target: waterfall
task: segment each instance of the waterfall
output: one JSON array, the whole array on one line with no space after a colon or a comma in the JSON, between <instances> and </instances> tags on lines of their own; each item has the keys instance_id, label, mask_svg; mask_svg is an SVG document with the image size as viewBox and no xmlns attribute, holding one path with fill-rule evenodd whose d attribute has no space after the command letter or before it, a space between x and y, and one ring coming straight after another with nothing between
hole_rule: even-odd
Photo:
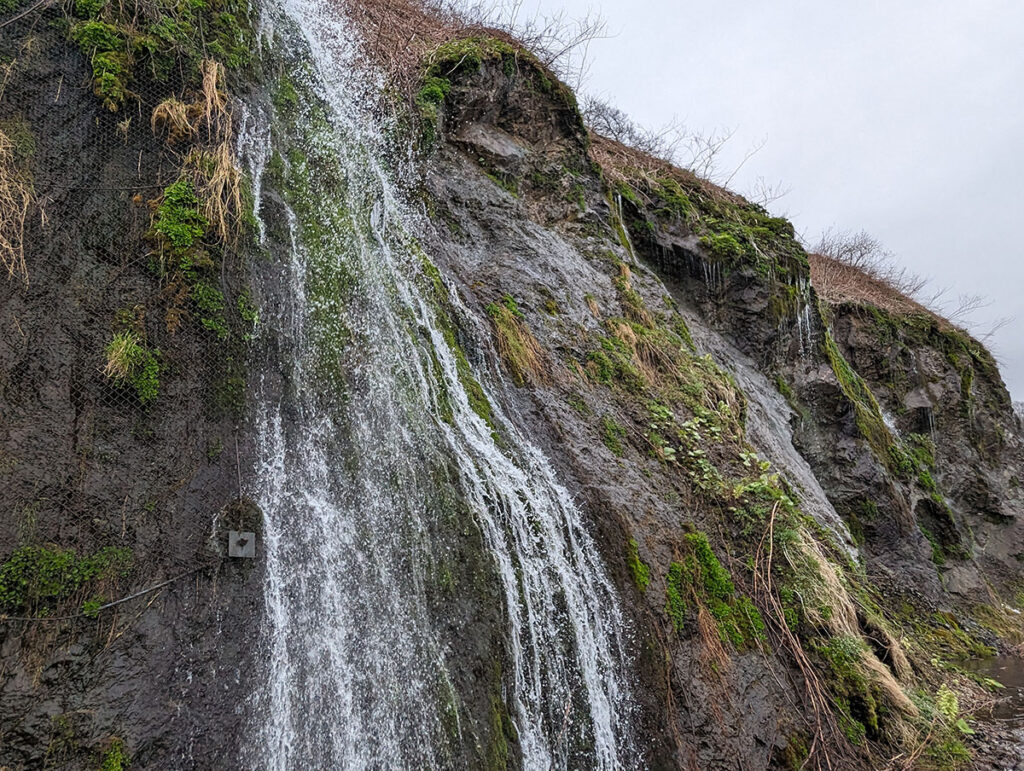
<instances>
[{"instance_id":1,"label":"waterfall","mask_svg":"<svg viewBox=\"0 0 1024 771\"><path fill-rule=\"evenodd\" d=\"M242 761L256 768L433 768L467 764L456 755L464 733L454 675L460 663L431 617L428 597L443 519L455 506L465 507L475 522L503 603L506 670L501 685L525 768L620 768L638 764L632 744L624 627L618 599L577 507L544 458L503 414L480 372L475 373L493 412L489 423L470 405L465 367L423 272L427 259L415 235L424 227L394 181L396 154L383 119L371 112L383 84L359 59L357 37L339 12L324 0L279 0L264 7L265 51L272 50L283 74L268 104L250 104L239 143L258 195L256 213L277 209L258 229L278 256L257 266L262 315L258 346L264 358L255 390L257 460L249 492L264 512L266 616L258 658L265 668L251 706L253 742ZM467 320L473 318L450 289L447 304Z\"/></svg>"}]
</instances>

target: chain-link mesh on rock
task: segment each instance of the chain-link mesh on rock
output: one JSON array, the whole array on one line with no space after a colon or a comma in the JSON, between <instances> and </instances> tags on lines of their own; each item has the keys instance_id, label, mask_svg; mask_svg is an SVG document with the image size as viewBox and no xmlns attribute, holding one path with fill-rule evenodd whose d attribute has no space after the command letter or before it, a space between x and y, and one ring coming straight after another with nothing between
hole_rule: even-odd
<instances>
[{"instance_id":1,"label":"chain-link mesh on rock","mask_svg":"<svg viewBox=\"0 0 1024 771\"><path fill-rule=\"evenodd\" d=\"M239 493L236 427L244 411L246 349L255 324L255 309L244 287L242 255L250 239L242 222L243 182L233 162L232 104L227 81L243 63L244 18L231 3L47 3L14 7L0 0L0 201L5 201L0 221L0 566L18 554L31 565L0 572L0 614L35 616L81 610L85 601L110 600L200 564L214 563L223 543L211 544L211 522ZM58 570L57 584L26 592L3 593L18 569L38 584L45 570ZM80 565L115 548L119 558L94 561L91 573ZM84 571L82 576L51 566L55 558Z\"/></svg>"}]
</instances>

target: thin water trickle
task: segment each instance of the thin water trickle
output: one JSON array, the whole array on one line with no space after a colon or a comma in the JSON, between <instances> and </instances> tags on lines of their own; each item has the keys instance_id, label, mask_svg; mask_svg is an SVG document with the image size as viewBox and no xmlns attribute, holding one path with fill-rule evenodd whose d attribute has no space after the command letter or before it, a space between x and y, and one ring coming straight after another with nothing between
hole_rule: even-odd
<instances>
[{"instance_id":1,"label":"thin water trickle","mask_svg":"<svg viewBox=\"0 0 1024 771\"><path fill-rule=\"evenodd\" d=\"M358 60L358 41L332 3L317 0L283 0L263 10L299 102L292 115L274 114L272 137L247 127L245 152L258 190L266 190L260 171L272 156L282 159L283 259L264 266L259 288L263 311L259 344L266 357L256 395L257 462L250 492L265 513L266 609L262 649L267 686L253 696L253 747L245 763L264 768L449 768L462 740L458 713L454 730L442 714L460 659L444 645L427 605L430 568L440 514L435 504L439 486L448 485L476 518L504 601L508 667L503 688L526 768L621 768L637 764L630 737L627 669L620 604L580 512L542 454L523 437L490 396L501 447L491 427L470 406L457 358L420 281L423 257L414 240L419 224L387 170L386 132L368 109L381 83ZM435 471L457 468L457 479L439 482ZM451 419L442 419L442 395Z\"/></svg>"}]
</instances>

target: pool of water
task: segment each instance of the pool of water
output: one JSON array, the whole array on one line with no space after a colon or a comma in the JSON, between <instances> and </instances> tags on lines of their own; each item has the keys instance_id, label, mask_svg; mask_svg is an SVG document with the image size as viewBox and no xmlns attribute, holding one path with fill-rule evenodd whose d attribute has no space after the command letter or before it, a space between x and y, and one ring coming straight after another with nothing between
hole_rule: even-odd
<instances>
[{"instance_id":1,"label":"pool of water","mask_svg":"<svg viewBox=\"0 0 1024 771\"><path fill-rule=\"evenodd\" d=\"M1004 723L1019 727L1024 727L1024 659L1013 656L997 656L992 658L972 660L964 663L962 667L969 672L992 679L1005 686L993 694L1000 700L990 708L983 710L976 714L978 720Z\"/></svg>"}]
</instances>

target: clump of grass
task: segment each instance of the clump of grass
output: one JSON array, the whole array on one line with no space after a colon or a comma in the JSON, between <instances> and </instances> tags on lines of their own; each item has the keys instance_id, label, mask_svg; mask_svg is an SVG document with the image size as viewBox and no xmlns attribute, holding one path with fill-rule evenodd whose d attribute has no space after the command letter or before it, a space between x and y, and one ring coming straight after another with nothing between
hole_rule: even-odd
<instances>
[{"instance_id":1,"label":"clump of grass","mask_svg":"<svg viewBox=\"0 0 1024 771\"><path fill-rule=\"evenodd\" d=\"M517 386L544 380L545 357L539 343L526 325L523 315L511 295L506 294L502 301L489 304L487 310L495 329L499 354L508 364Z\"/></svg>"},{"instance_id":2,"label":"clump of grass","mask_svg":"<svg viewBox=\"0 0 1024 771\"><path fill-rule=\"evenodd\" d=\"M106 348L106 364L103 371L107 378L119 385L133 387L140 402L146 406L158 396L160 367L158 359L159 351L149 349L134 331L126 330L116 333Z\"/></svg>"},{"instance_id":3,"label":"clump of grass","mask_svg":"<svg viewBox=\"0 0 1024 771\"><path fill-rule=\"evenodd\" d=\"M170 143L182 139L193 140L205 136L205 140L191 150L185 158L184 167L192 172L193 184L200 199L205 220L221 242L226 244L235 241L242 229L245 208L242 174L235 162L233 148L233 124L226 91L223 86L225 67L214 59L204 59L199 66L203 84L192 102L186 103L172 97L157 105L151 116L151 126L155 134L165 130Z\"/></svg>"},{"instance_id":4,"label":"clump of grass","mask_svg":"<svg viewBox=\"0 0 1024 771\"><path fill-rule=\"evenodd\" d=\"M131 764L131 760L122 740L118 738L112 740L109 748L103 757L100 771L124 771L129 768Z\"/></svg>"},{"instance_id":5,"label":"clump of grass","mask_svg":"<svg viewBox=\"0 0 1024 771\"><path fill-rule=\"evenodd\" d=\"M183 140L191 140L198 132L197 122L202 113L197 113L197 109L202 107L197 103L186 103L172 96L156 106L151 115L150 125L154 135L165 131L169 143L173 143Z\"/></svg>"},{"instance_id":6,"label":"clump of grass","mask_svg":"<svg viewBox=\"0 0 1024 771\"><path fill-rule=\"evenodd\" d=\"M204 215L221 243L231 243L237 239L243 224L244 205L242 187L242 173L235 164L231 141L226 139L211 150L193 150L186 159L186 166L193 168L199 180Z\"/></svg>"}]
</instances>

